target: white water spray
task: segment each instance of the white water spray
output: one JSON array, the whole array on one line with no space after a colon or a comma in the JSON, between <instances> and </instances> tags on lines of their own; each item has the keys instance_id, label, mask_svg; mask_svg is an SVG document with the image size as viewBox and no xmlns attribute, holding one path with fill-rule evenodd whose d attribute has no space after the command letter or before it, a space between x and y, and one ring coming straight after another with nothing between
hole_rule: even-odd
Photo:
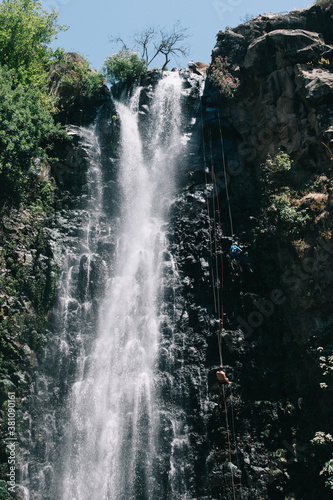
<instances>
[{"instance_id":1,"label":"white water spray","mask_svg":"<svg viewBox=\"0 0 333 500\"><path fill-rule=\"evenodd\" d=\"M117 109L121 122L121 155L119 180L121 188L121 220L116 259L115 271L108 285L106 295L101 306L96 342L85 366L85 370L74 384L71 396L71 415L68 430L63 477L59 479L61 500L152 500L159 497L159 479L156 475L158 456L159 418L156 379L160 334L163 259L167 246L165 227L169 202L174 190L173 180L183 147L180 132L182 81L178 73L170 73L160 81L155 90L148 120L146 138L140 135L138 120L138 107L140 88L136 90L129 104L118 104Z\"/></svg>"}]
</instances>

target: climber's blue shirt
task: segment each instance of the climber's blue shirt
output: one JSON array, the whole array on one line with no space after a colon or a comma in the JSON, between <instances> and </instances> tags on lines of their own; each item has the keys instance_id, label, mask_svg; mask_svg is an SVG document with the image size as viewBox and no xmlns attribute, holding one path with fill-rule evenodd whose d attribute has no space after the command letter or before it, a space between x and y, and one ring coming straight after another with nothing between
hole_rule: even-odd
<instances>
[{"instance_id":1,"label":"climber's blue shirt","mask_svg":"<svg viewBox=\"0 0 333 500\"><path fill-rule=\"evenodd\" d=\"M241 251L239 247L235 245L232 245L230 249L230 252L231 256L235 257L239 256L239 255Z\"/></svg>"}]
</instances>

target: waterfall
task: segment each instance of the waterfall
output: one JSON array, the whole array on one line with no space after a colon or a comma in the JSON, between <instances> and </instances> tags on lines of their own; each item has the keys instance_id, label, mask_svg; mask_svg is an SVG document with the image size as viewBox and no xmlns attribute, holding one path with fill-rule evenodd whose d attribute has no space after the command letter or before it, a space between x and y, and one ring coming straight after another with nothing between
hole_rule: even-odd
<instances>
[{"instance_id":1,"label":"waterfall","mask_svg":"<svg viewBox=\"0 0 333 500\"><path fill-rule=\"evenodd\" d=\"M158 359L160 332L159 328L163 257L167 243L163 227L166 222L167 207L173 192L174 171L181 148L179 137L182 80L176 72L161 80L155 92L150 112L148 137L141 137L138 122L138 107L141 88L137 88L128 104L118 103L117 109L121 124L121 145L119 183L121 191L121 220L117 248L115 270L109 281L100 310L96 343L89 358L86 373L75 382L71 397L71 411L63 487L61 495L62 500L119 499L155 498L154 462L157 457L159 423L155 382Z\"/></svg>"},{"instance_id":2,"label":"waterfall","mask_svg":"<svg viewBox=\"0 0 333 500\"><path fill-rule=\"evenodd\" d=\"M185 119L184 100L190 91L183 88L184 79L177 71L163 74L155 85L149 88L149 105L141 103L147 98L147 88L135 87L131 96L116 104L120 132L117 186L120 210L116 217L108 218L103 195L103 165L98 136L98 127L79 130L82 147L88 151L90 195L85 208L74 213L80 227L81 240L75 245L68 242L59 292L58 331L46 355L44 372L51 363L56 365L51 376L39 375L45 387L41 392L40 382L36 382L34 404L45 417L36 435L45 443L42 466L38 464L41 445L35 446L34 459L28 457L29 466L24 466L26 499L46 500L191 500L189 477L194 475L189 456L190 446L188 433L186 399L183 394L187 376L183 370L185 337L176 328L176 296L181 286L176 263L169 246L169 213L177 192L177 179L188 152L189 130L196 120L190 116ZM67 400L56 399L63 390ZM194 87L203 83L193 77Z\"/></svg>"},{"instance_id":3,"label":"waterfall","mask_svg":"<svg viewBox=\"0 0 333 500\"><path fill-rule=\"evenodd\" d=\"M58 289L58 304L53 313L54 332L50 335L34 379L31 385L30 411L26 411L23 417L24 428L21 435L21 452L22 460L20 489L24 500L42 500L60 498L52 486L58 466L57 459L59 455L60 443L59 437L68 424L66 420L68 411L64 402L74 370L78 378L82 378L85 368L86 350L91 342L92 333L96 315L96 299L94 299L96 275L107 271L106 265L97 254L98 247L108 231L102 207L103 192L100 148L95 125L87 128L70 126L68 134L79 138L81 155L86 157L88 164L89 192L84 195L83 207L60 212L47 230L49 237L63 242L63 264ZM102 269L97 273L98 264Z\"/></svg>"}]
</instances>

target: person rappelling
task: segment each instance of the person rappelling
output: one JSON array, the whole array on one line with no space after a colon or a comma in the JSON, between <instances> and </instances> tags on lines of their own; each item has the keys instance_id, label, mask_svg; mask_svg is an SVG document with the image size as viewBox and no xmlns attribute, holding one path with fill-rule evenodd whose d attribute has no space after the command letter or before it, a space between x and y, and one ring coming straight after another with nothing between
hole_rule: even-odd
<instances>
[{"instance_id":1,"label":"person rappelling","mask_svg":"<svg viewBox=\"0 0 333 500\"><path fill-rule=\"evenodd\" d=\"M217 378L220 386L221 386L224 384L230 385L231 383L228 378L227 378L222 366L220 366L216 373Z\"/></svg>"},{"instance_id":2,"label":"person rappelling","mask_svg":"<svg viewBox=\"0 0 333 500\"><path fill-rule=\"evenodd\" d=\"M230 248L231 264L232 269L235 270L236 270L238 267L241 273L242 271L239 260L240 256L240 255L242 251L236 242L234 242Z\"/></svg>"}]
</instances>

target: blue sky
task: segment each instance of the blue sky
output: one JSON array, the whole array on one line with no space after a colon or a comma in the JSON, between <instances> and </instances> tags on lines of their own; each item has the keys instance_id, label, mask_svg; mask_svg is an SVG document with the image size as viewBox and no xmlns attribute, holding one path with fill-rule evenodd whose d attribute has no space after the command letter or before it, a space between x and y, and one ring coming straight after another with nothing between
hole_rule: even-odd
<instances>
[{"instance_id":1,"label":"blue sky","mask_svg":"<svg viewBox=\"0 0 333 500\"><path fill-rule=\"evenodd\" d=\"M69 31L60 34L54 45L62 47L69 51L75 51L87 58L93 68L100 70L106 57L117 51L121 47L109 42L110 36L121 36L127 44L131 46L131 37L134 33L142 30L148 26L158 26L170 29L178 20L183 28L188 28L188 32L191 36L187 40L189 47L189 56L170 63L169 68L175 67L186 67L188 60L201 61L209 63L217 32L227 26L235 27L248 15L256 15L270 12L274 13L287 11L297 8L302 9L311 5L314 0L267 0L265 3L259 0L124 0L43 0L43 7L47 9L56 8L59 12L59 22L69 26Z\"/></svg>"}]
</instances>

